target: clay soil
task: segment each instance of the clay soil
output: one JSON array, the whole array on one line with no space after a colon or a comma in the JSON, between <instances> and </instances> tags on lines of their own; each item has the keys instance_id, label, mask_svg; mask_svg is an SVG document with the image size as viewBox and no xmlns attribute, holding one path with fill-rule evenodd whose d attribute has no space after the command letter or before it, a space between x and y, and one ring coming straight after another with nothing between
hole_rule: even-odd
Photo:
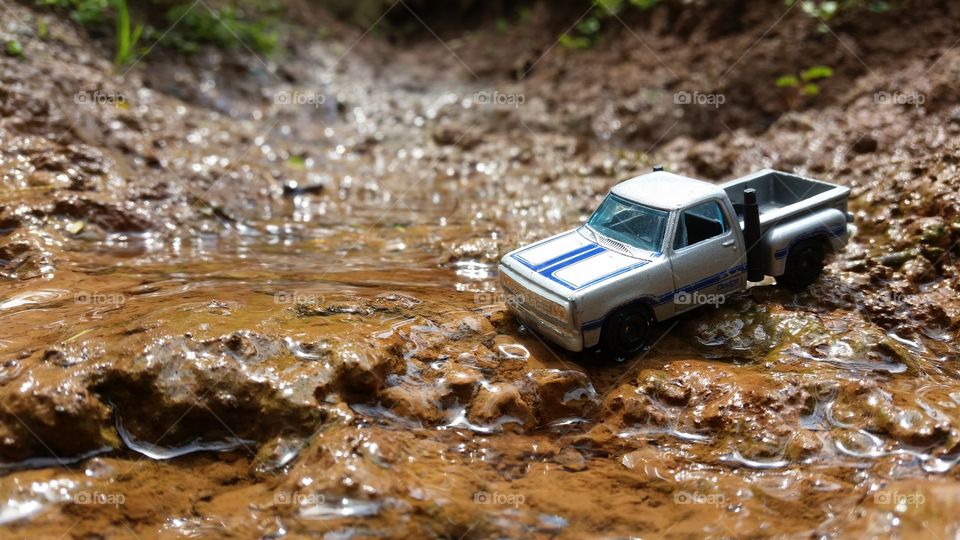
<instances>
[{"instance_id":1,"label":"clay soil","mask_svg":"<svg viewBox=\"0 0 960 540\"><path fill-rule=\"evenodd\" d=\"M960 247L960 4L909 0L882 12L853 8L823 22L784 2L720 2L667 2L605 21L601 39L589 49L573 51L555 42L583 11L539 5L510 25L461 21L388 39L316 12L293 19L278 57L206 49L185 57L161 48L127 71L112 66L111 42L30 3L3 3L0 35L24 43L22 56L0 55L0 519L4 537L534 538L954 537L960 529L960 348ZM623 362L561 351L517 323L498 291L496 262L506 251L581 223L613 184L654 166L716 182L769 166L850 186L856 233L817 283L801 293L763 284L723 303L659 325L651 349ZM778 77L821 65L833 68L814 96L774 84ZM34 34L42 17L48 27L43 39Z\"/></svg>"}]
</instances>

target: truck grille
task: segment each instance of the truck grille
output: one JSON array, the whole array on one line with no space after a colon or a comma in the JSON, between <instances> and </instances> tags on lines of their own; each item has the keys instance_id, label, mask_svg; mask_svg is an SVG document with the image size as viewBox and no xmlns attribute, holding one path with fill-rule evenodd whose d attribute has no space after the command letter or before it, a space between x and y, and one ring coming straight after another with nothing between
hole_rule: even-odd
<instances>
[{"instance_id":1,"label":"truck grille","mask_svg":"<svg viewBox=\"0 0 960 540\"><path fill-rule=\"evenodd\" d=\"M510 307L521 308L535 315L540 316L557 323L566 323L568 316L567 310L561 304L554 302L534 293L507 275L501 273L501 284L506 295L505 301Z\"/></svg>"}]
</instances>

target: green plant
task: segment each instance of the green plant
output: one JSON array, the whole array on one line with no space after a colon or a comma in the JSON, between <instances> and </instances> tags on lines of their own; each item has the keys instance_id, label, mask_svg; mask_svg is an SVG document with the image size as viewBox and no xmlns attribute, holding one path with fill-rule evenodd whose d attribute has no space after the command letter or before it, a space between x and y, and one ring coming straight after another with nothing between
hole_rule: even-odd
<instances>
[{"instance_id":1,"label":"green plant","mask_svg":"<svg viewBox=\"0 0 960 540\"><path fill-rule=\"evenodd\" d=\"M800 0L800 6L804 13L820 21L819 30L824 33L829 30L825 23L843 12L859 9L865 9L877 13L885 13L900 7L900 0L884 0ZM784 0L789 7L797 4L798 0Z\"/></svg>"},{"instance_id":2,"label":"green plant","mask_svg":"<svg viewBox=\"0 0 960 540\"><path fill-rule=\"evenodd\" d=\"M5 49L5 53L9 56L17 57L23 55L23 49L22 45L18 40L14 39L6 40Z\"/></svg>"},{"instance_id":3,"label":"green plant","mask_svg":"<svg viewBox=\"0 0 960 540\"><path fill-rule=\"evenodd\" d=\"M138 24L131 28L131 20L128 8L125 0L114 0L116 11L116 53L114 62L116 66L121 66L125 65L132 59L144 28L142 24Z\"/></svg>"},{"instance_id":4,"label":"green plant","mask_svg":"<svg viewBox=\"0 0 960 540\"><path fill-rule=\"evenodd\" d=\"M818 82L832 77L834 73L832 67L821 65L817 65L808 68L802 71L798 74L785 74L776 79L775 83L777 87L794 89L796 95L812 97L820 94L821 88Z\"/></svg>"},{"instance_id":5,"label":"green plant","mask_svg":"<svg viewBox=\"0 0 960 540\"><path fill-rule=\"evenodd\" d=\"M56 8L67 10L71 19L85 26L92 26L104 23L107 19L110 6L112 0L36 0L37 5Z\"/></svg>"},{"instance_id":6,"label":"green plant","mask_svg":"<svg viewBox=\"0 0 960 540\"><path fill-rule=\"evenodd\" d=\"M277 46L278 34L275 28L275 19L271 16L258 20L250 15L268 15L277 10L279 5L275 0L235 0L235 7L211 8L204 3L151 0L138 4L128 4L127 0L34 0L36 4L64 11L71 19L84 26L102 31L112 24L116 35L115 65L120 66L126 65L143 51L137 45L146 35L157 41L161 36L152 26L142 23L134 23L130 7L139 7L141 14L148 13L153 14L152 20L157 27L171 28L160 44L170 44L183 52L194 52L203 45L211 45L227 49L239 48L241 41L252 50L263 53L272 52Z\"/></svg>"},{"instance_id":7,"label":"green plant","mask_svg":"<svg viewBox=\"0 0 960 540\"><path fill-rule=\"evenodd\" d=\"M203 5L184 4L171 8L167 13L166 17L171 24L179 20L179 24L169 37L174 46L184 52L194 52L202 45L212 45L226 49L238 48L243 44L256 52L269 53L275 50L278 42L278 35L272 19L252 20L233 7L215 8L207 8Z\"/></svg>"},{"instance_id":8,"label":"green plant","mask_svg":"<svg viewBox=\"0 0 960 540\"><path fill-rule=\"evenodd\" d=\"M599 39L605 19L618 16L626 7L631 6L645 11L651 9L659 4L661 0L591 0L593 7L589 14L576 24L572 31L561 35L559 42L561 46L570 49L584 49L592 47Z\"/></svg>"},{"instance_id":9,"label":"green plant","mask_svg":"<svg viewBox=\"0 0 960 540\"><path fill-rule=\"evenodd\" d=\"M37 37L42 40L47 38L49 34L49 22L47 18L43 17L39 17L37 20L37 27L36 29Z\"/></svg>"}]
</instances>

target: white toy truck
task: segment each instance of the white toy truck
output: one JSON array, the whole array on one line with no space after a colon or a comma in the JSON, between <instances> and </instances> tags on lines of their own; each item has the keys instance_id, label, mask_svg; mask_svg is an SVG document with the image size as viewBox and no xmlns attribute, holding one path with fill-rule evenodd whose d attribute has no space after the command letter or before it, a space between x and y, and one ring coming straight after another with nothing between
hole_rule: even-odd
<instances>
[{"instance_id":1,"label":"white toy truck","mask_svg":"<svg viewBox=\"0 0 960 540\"><path fill-rule=\"evenodd\" d=\"M799 289L814 282L823 271L825 254L845 247L852 215L847 210L849 188L769 169L720 185L676 175L657 168L652 172L616 184L583 226L510 252L501 259L499 271L508 306L525 325L568 350L578 351L599 346L606 356L624 357L642 349L650 337L652 325L704 304L721 304L727 294L746 289L748 282L762 281L769 274L781 285Z\"/></svg>"}]
</instances>

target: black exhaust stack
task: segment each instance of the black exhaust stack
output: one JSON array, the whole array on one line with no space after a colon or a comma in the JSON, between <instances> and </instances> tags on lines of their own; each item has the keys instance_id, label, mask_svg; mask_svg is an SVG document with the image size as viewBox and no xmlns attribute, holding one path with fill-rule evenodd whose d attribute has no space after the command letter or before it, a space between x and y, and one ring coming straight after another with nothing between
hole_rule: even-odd
<instances>
[{"instance_id":1,"label":"black exhaust stack","mask_svg":"<svg viewBox=\"0 0 960 540\"><path fill-rule=\"evenodd\" d=\"M747 280L753 282L758 282L763 280L765 276L762 266L760 246L761 235L760 226L759 207L755 188L747 188L743 190L744 200L744 238L747 248Z\"/></svg>"}]
</instances>

